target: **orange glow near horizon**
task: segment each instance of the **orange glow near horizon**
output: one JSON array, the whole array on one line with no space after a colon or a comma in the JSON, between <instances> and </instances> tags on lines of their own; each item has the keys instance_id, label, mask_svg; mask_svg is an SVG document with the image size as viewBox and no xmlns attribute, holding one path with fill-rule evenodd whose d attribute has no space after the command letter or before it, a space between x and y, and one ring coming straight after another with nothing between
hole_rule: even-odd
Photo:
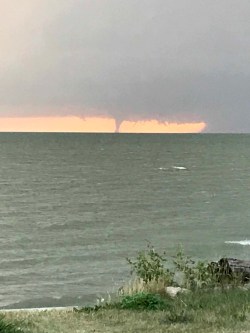
<instances>
[{"instance_id":1,"label":"orange glow near horizon","mask_svg":"<svg viewBox=\"0 0 250 333\"><path fill-rule=\"evenodd\" d=\"M74 116L61 117L6 117L0 118L0 131L3 132L84 132L104 132L111 133L115 132L115 119L111 118L91 117L82 118ZM190 123L176 123L158 122L157 120L137 121L128 121L124 120L120 126L119 132L122 133L197 133L201 132L205 129L206 125L204 122Z\"/></svg>"},{"instance_id":2,"label":"orange glow near horizon","mask_svg":"<svg viewBox=\"0 0 250 333\"><path fill-rule=\"evenodd\" d=\"M28 117L6 118L0 118L0 131L7 132L110 132L114 132L115 126L115 120L111 118L90 117L82 118L74 116L68 116L64 117Z\"/></svg>"}]
</instances>

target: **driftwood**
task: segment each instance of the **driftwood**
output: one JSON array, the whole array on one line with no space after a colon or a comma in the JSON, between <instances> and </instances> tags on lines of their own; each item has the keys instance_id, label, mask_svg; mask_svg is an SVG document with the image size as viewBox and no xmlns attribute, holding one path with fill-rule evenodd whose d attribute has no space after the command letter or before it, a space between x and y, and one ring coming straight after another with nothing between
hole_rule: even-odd
<instances>
[{"instance_id":1,"label":"driftwood","mask_svg":"<svg viewBox=\"0 0 250 333\"><path fill-rule=\"evenodd\" d=\"M218 277L218 280L222 280L227 279L231 280L235 278L242 280L242 282L250 282L250 261L245 260L241 260L233 258L222 258L217 262L213 262L210 264L210 268L214 274Z\"/></svg>"}]
</instances>

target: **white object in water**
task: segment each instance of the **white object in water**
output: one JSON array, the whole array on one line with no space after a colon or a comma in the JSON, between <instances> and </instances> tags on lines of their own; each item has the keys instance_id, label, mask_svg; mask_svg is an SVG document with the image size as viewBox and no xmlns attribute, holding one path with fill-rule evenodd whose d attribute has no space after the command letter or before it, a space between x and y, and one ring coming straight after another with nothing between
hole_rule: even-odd
<instances>
[{"instance_id":1,"label":"white object in water","mask_svg":"<svg viewBox=\"0 0 250 333\"><path fill-rule=\"evenodd\" d=\"M188 169L182 166L174 166L171 168L179 170L186 170Z\"/></svg>"},{"instance_id":2,"label":"white object in water","mask_svg":"<svg viewBox=\"0 0 250 333\"><path fill-rule=\"evenodd\" d=\"M250 245L250 240L242 240L238 241L225 241L225 243L230 244L237 244L245 246Z\"/></svg>"}]
</instances>

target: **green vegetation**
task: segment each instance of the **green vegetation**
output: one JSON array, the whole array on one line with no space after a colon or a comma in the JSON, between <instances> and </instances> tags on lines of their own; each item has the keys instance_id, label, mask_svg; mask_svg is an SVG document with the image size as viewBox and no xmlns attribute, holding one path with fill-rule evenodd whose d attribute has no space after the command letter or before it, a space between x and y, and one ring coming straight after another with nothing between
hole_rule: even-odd
<instances>
[{"instance_id":1,"label":"green vegetation","mask_svg":"<svg viewBox=\"0 0 250 333\"><path fill-rule=\"evenodd\" d=\"M137 296L126 300L125 304L132 307L124 309L119 305L109 305L101 307L97 311L93 309L90 311L63 311L25 312L7 313L5 318L9 321L16 320L20 321L24 332L29 333L94 333L136 333L148 332L161 333L166 332L191 333L195 333L199 332L204 333L250 333L250 292L237 289L223 290L212 293L209 291L204 292L198 291L184 295L180 295L175 298L164 298L160 295L158 299L151 299L151 296ZM159 309L149 309L149 304L159 305ZM160 307L164 304L163 308Z\"/></svg>"},{"instance_id":2,"label":"green vegetation","mask_svg":"<svg viewBox=\"0 0 250 333\"><path fill-rule=\"evenodd\" d=\"M127 295L123 297L122 296L121 302L117 304L121 309L140 310L162 310L166 309L167 305L167 303L160 295L141 292L142 293L137 293L133 295Z\"/></svg>"},{"instance_id":3,"label":"green vegetation","mask_svg":"<svg viewBox=\"0 0 250 333\"><path fill-rule=\"evenodd\" d=\"M164 265L167 260L165 257L165 253L161 254L157 253L152 245L149 243L146 251L139 251L135 261L133 261L129 258L125 258L131 267L131 274L135 273L137 277L141 278L145 283L147 283L153 280L158 281L163 278L168 282L172 282L173 274L169 270L164 267Z\"/></svg>"},{"instance_id":4,"label":"green vegetation","mask_svg":"<svg viewBox=\"0 0 250 333\"><path fill-rule=\"evenodd\" d=\"M128 333L141 332L150 332L159 333L168 332L213 333L218 332L234 333L250 333L250 291L243 286L242 278L223 270L214 263L195 262L183 254L180 249L170 263L165 253L161 254L157 253L149 243L147 249L139 252L134 260L127 259L131 269L132 277L131 281L120 289L116 296L105 301L101 300L95 306L69 311L18 312L7 313L4 320L21 323L20 327L27 333L40 333L44 332L51 333L59 332L64 333L76 333L98 332L107 333L124 332ZM175 286L188 289L190 292L180 293L175 297L169 296L164 289L168 286ZM17 329L10 324L9 329L1 332L16 333Z\"/></svg>"},{"instance_id":5,"label":"green vegetation","mask_svg":"<svg viewBox=\"0 0 250 333\"><path fill-rule=\"evenodd\" d=\"M20 328L18 323L14 324L14 320L13 322L8 322L2 314L0 317L0 333L21 333L23 332L21 328Z\"/></svg>"},{"instance_id":6,"label":"green vegetation","mask_svg":"<svg viewBox=\"0 0 250 333\"><path fill-rule=\"evenodd\" d=\"M170 285L189 289L193 291L202 288L212 288L219 287L224 288L230 286L237 286L241 285L243 280L242 275L237 275L230 273L223 268L225 267L220 267L215 263L209 263L202 261L196 262L184 254L182 248L179 248L176 254L170 262L165 252L162 254L157 253L152 245L149 243L146 250L138 252L137 256L133 262L130 258L126 258L131 268L131 273L134 278L135 283L141 280L141 282L148 291L152 291L153 286L157 289L157 284L159 288L154 291L158 292L163 288ZM128 291L125 286L124 290Z\"/></svg>"}]
</instances>

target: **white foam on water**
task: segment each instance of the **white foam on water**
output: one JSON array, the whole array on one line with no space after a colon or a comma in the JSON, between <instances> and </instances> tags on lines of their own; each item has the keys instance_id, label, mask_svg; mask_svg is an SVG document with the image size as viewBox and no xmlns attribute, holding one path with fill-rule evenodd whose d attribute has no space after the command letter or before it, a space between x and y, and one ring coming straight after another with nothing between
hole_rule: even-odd
<instances>
[{"instance_id":1,"label":"white foam on water","mask_svg":"<svg viewBox=\"0 0 250 333\"><path fill-rule=\"evenodd\" d=\"M225 243L230 244L237 244L245 246L250 245L250 240L242 240L238 241L225 241Z\"/></svg>"},{"instance_id":2,"label":"white foam on water","mask_svg":"<svg viewBox=\"0 0 250 333\"><path fill-rule=\"evenodd\" d=\"M180 170L187 170L187 168L182 166L174 166L171 168L175 169Z\"/></svg>"}]
</instances>

